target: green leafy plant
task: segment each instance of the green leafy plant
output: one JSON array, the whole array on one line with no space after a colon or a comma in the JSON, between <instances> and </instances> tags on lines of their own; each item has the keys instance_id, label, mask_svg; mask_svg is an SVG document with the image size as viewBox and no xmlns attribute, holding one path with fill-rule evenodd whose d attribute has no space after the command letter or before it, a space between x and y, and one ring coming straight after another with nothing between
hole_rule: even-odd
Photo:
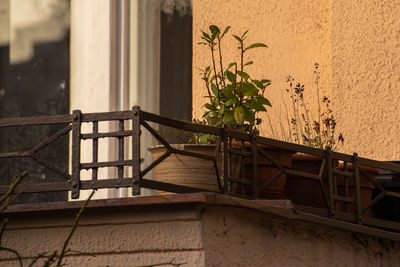
<instances>
[{"instance_id":1,"label":"green leafy plant","mask_svg":"<svg viewBox=\"0 0 400 267\"><path fill-rule=\"evenodd\" d=\"M294 77L288 76L287 80L289 86L286 90L290 96L293 110L293 115L290 121L289 132L289 136L293 138L295 143L322 149L330 149L335 150L339 148L338 146L343 144L344 140L343 135L340 133L336 139L336 122L331 105L331 101L327 96L323 96L320 100L319 89L319 78L320 80L319 64L315 62L314 69L316 91L318 102L318 110L317 117L315 120L304 98L304 84L296 83Z\"/></svg>"},{"instance_id":2,"label":"green leafy plant","mask_svg":"<svg viewBox=\"0 0 400 267\"><path fill-rule=\"evenodd\" d=\"M222 45L222 41L230 29L230 26L226 27L223 32L215 25L211 25L208 32L202 31L202 40L199 44L207 46L210 52L211 60L211 64L204 69L201 73L203 79L207 90L207 97L208 101L204 106L206 110L203 115L208 124L214 126L221 126L225 125L229 128L245 132L251 132L255 134L259 134L259 130L255 127L263 121L257 113L266 111L266 106L271 106L270 101L264 97L265 90L272 82L267 79L253 79L249 73L245 72L245 67L253 64L253 61L245 61L246 52L255 48L265 48L268 46L263 43L255 43L245 46L248 30L241 35L233 35L234 39L238 42L238 47L240 59L239 62L233 62L224 67L223 60Z\"/></svg>"}]
</instances>

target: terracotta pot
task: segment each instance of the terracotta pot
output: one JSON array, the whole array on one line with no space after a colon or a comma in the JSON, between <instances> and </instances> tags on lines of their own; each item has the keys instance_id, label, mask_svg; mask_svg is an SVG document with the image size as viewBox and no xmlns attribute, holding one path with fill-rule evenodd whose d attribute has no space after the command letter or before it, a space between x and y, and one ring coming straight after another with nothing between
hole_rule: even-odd
<instances>
[{"instance_id":1,"label":"terracotta pot","mask_svg":"<svg viewBox=\"0 0 400 267\"><path fill-rule=\"evenodd\" d=\"M324 198L322 189L320 183L320 181L304 177L292 175L288 174L285 189L285 193L288 197L294 204L298 204L303 205L320 208L326 208L328 207ZM305 154L292 154L292 160L293 170L300 171L312 174L318 175L320 170L323 159L319 157L311 155ZM326 170L326 166L322 178L324 189L329 202L328 178ZM336 160L334 163L335 167L339 164Z\"/></svg>"},{"instance_id":2,"label":"terracotta pot","mask_svg":"<svg viewBox=\"0 0 400 267\"><path fill-rule=\"evenodd\" d=\"M268 181L276 175L279 171L272 163L265 158L259 153L257 161L258 167L258 182L259 188ZM286 198L284 191L285 186L286 182L286 174L282 174L276 181L271 184L259 194L258 198L271 199L282 199ZM286 150L273 147L261 144L256 145L262 149L276 162L280 165L286 168L291 168L292 162L291 156L292 152ZM252 163L251 159L246 159L245 164L245 178L251 181L253 170ZM251 186L246 186L245 193L249 196L251 191ZM233 142L231 146L238 148L240 147L240 142ZM249 150L251 146L251 142L245 142L245 147ZM236 193L241 193L243 187L239 186L236 189Z\"/></svg>"},{"instance_id":3,"label":"terracotta pot","mask_svg":"<svg viewBox=\"0 0 400 267\"><path fill-rule=\"evenodd\" d=\"M372 198L372 194L376 186L372 183L365 177L360 173L360 192L361 208L365 207L370 202ZM338 195L345 196L345 192L344 177L340 175L336 176ZM355 183L353 178L345 178L348 182L348 193L350 198L355 198ZM360 169L363 169L368 175L374 179L376 179L376 175L378 174L378 169L376 168L360 165ZM337 201L336 206L337 210L341 211L346 212L346 204L341 201ZM349 212L355 212L355 204L347 204ZM347 167L347 171L354 172L354 168L352 164L348 162ZM344 170L344 164L340 163L337 169ZM365 214L366 215L370 214L368 210Z\"/></svg>"},{"instance_id":4,"label":"terracotta pot","mask_svg":"<svg viewBox=\"0 0 400 267\"><path fill-rule=\"evenodd\" d=\"M213 161L189 156L174 154L172 154L153 169L153 180L163 182L176 184L211 191L219 192L218 183ZM215 145L183 144L171 145L178 149L213 156L215 152ZM161 145L153 147L149 148L150 153L151 151L153 161L160 157L167 149ZM220 175L221 167L221 153L218 153L217 158L217 166ZM159 194L165 194L168 192L158 191Z\"/></svg>"}]
</instances>

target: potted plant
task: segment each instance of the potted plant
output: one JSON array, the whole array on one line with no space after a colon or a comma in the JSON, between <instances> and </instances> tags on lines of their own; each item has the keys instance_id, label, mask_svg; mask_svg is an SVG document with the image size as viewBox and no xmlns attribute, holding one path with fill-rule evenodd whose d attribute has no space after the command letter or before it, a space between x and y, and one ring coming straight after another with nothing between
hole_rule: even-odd
<instances>
[{"instance_id":1,"label":"potted plant","mask_svg":"<svg viewBox=\"0 0 400 267\"><path fill-rule=\"evenodd\" d=\"M300 83L296 83L294 78L290 76L287 78L288 86L286 90L290 97L292 110L292 116L289 122L288 135L291 141L299 144L316 148L336 150L338 144L342 144L344 140L341 133L336 139L336 121L330 106L331 102L327 96L320 98L319 89L319 82L320 76L318 63L316 62L314 71L316 88L317 106L317 114L316 118L313 117L304 96L305 86ZM323 187L321 181L294 175L288 175L285 190L286 195L290 198L293 203L321 208L327 208L327 203L324 196L327 196L327 181L326 164L322 174ZM323 159L319 157L312 155L300 153L292 154L293 166L293 170L319 175ZM334 168L339 162L334 161Z\"/></svg>"},{"instance_id":2,"label":"potted plant","mask_svg":"<svg viewBox=\"0 0 400 267\"><path fill-rule=\"evenodd\" d=\"M288 77L289 88L286 90L290 96L294 115L290 121L289 135L292 136L294 142L315 148L336 150L343 144L344 139L341 133L336 136L336 121L330 105L332 101L326 96L320 98L319 91L319 83L320 75L318 62L316 63L314 72L318 105L317 119L313 118L304 98L304 85L295 82L292 77ZM321 208L327 208L327 203L324 197L323 189L327 197L329 192L328 187L329 182L325 167L322 177L322 186L320 181L293 175L288 175L285 192L293 203ZM292 155L294 170L301 171L318 175L320 170L323 159L312 155L298 153ZM361 196L362 206L365 206L371 198L374 187L363 175L360 176ZM336 175L337 191L339 195L345 196L345 185L343 176ZM349 163L345 166L343 162L333 161L334 167L340 170L354 171L353 164ZM354 180L347 178L349 197L354 197L355 193L354 186ZM364 166L359 167L372 177L376 177L377 169L371 168ZM339 201L336 206L338 210L342 211L346 210L344 202ZM351 212L355 207L350 207Z\"/></svg>"},{"instance_id":3,"label":"potted plant","mask_svg":"<svg viewBox=\"0 0 400 267\"><path fill-rule=\"evenodd\" d=\"M201 74L204 81L207 93L206 98L208 101L204 106L206 110L203 115L203 117L209 125L218 126L225 126L230 129L257 135L259 134L258 126L263 122L258 113L266 112L266 108L271 106L270 101L264 96L266 89L272 82L268 79L255 79L246 71L246 67L253 64L253 61L248 61L244 59L248 51L257 48L265 48L268 46L263 43L255 43L245 46L248 30L241 35L232 35L236 41L239 52L239 61L229 63L225 68L223 62L222 41L230 29L230 27L226 27L223 32L216 25L211 25L208 32L202 31L202 41L200 44L204 45L209 49L211 58L211 64L204 69ZM273 177L279 170L273 166L270 162L261 156L258 156L258 184L261 186ZM287 151L263 145L258 145L264 150L279 164L285 167L291 167L291 153ZM282 175L280 178L268 186L259 196L265 198L282 198L286 179L286 175ZM248 158L245 162L245 179L252 179L252 162ZM231 188L237 192L242 191L246 195L249 190L243 185ZM242 147L242 143L236 140L232 145L237 148ZM250 143L245 142L243 145L244 149L250 149Z\"/></svg>"},{"instance_id":4,"label":"potted plant","mask_svg":"<svg viewBox=\"0 0 400 267\"><path fill-rule=\"evenodd\" d=\"M153 169L153 180L168 183L191 187L205 191L220 192L220 183L218 180L221 175L221 169L220 165L222 158L220 151L216 151L215 138L197 133L183 130L161 125L157 133L170 144L173 148L189 152L211 156L216 156L217 170L213 161L205 159L178 154L171 154ZM149 152L151 153L153 162L163 155L167 150L164 145L160 144L149 148ZM161 195L170 193L159 190L156 192ZM194 120L194 123L204 124L204 121Z\"/></svg>"}]
</instances>

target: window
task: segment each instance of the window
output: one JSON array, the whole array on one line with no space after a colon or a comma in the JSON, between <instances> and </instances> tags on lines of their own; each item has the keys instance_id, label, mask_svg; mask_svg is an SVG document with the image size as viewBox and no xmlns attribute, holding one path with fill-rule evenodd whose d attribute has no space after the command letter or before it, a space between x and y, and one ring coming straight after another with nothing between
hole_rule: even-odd
<instances>
[{"instance_id":1,"label":"window","mask_svg":"<svg viewBox=\"0 0 400 267\"><path fill-rule=\"evenodd\" d=\"M10 117L62 114L69 113L69 0L51 0L0 0L0 117ZM44 127L22 127L2 128L0 132L0 153L25 150L37 144L46 137L55 133L61 128L57 126L46 126ZM30 158L20 159L0 159L0 181L2 185L8 184L13 176L28 170L29 183L51 181L63 181L65 178L38 164ZM59 139L51 148L41 151L41 157L47 160L55 161L60 169L68 170L68 138ZM48 194L29 194L18 197L17 201L24 202L32 202L66 200L66 193L50 193Z\"/></svg>"},{"instance_id":2,"label":"window","mask_svg":"<svg viewBox=\"0 0 400 267\"><path fill-rule=\"evenodd\" d=\"M0 116L4 117L61 114L69 113L76 108L85 113L124 110L129 109L134 105L140 105L143 110L181 119L191 119L192 104L192 7L191 0L87 0L81 1L59 0L0 0ZM27 134L26 129L9 129L0 131L0 151L7 151L20 147L31 146L57 131L57 127L42 127ZM68 138L66 138L53 149L49 149L47 157L55 156L60 162L60 168L68 169ZM0 159L1 169L0 177L10 177L22 171L24 165L33 170L35 163L17 162L13 164ZM112 160L116 154L113 142L100 143L101 156L100 160ZM31 172L29 180L40 179L53 179L53 172L40 167ZM144 141L141 148L145 166L151 161L146 149L153 143L151 136L144 133ZM115 197L130 195L126 190L110 190L101 196ZM83 141L81 156L82 162L91 160L91 154ZM106 125L99 125L99 131L108 131L117 126L111 123ZM113 171L103 169L99 176L114 178ZM83 125L82 131L89 130L90 125ZM84 177L90 177L89 173L80 173Z\"/></svg>"}]
</instances>

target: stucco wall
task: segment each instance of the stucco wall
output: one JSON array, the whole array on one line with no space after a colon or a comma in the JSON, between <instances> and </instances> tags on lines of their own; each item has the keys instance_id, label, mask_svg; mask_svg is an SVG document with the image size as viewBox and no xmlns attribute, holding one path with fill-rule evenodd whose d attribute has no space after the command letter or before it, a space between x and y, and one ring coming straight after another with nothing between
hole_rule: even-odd
<instances>
[{"instance_id":1,"label":"stucco wall","mask_svg":"<svg viewBox=\"0 0 400 267\"><path fill-rule=\"evenodd\" d=\"M400 137L399 124L400 114L398 108L400 101L400 15L400 1L350 1L341 0L332 2L332 35L331 39L332 67L332 90L335 100L334 105L341 128L346 139L345 151L349 153L355 151L364 156L382 160L398 160L400 156Z\"/></svg>"},{"instance_id":2,"label":"stucco wall","mask_svg":"<svg viewBox=\"0 0 400 267\"><path fill-rule=\"evenodd\" d=\"M205 252L206 266L344 266L398 266L400 261L399 244L391 241L379 239L326 227L321 225L288 220L255 211L233 208L208 207L203 216L203 229L207 229L203 234Z\"/></svg>"},{"instance_id":3,"label":"stucco wall","mask_svg":"<svg viewBox=\"0 0 400 267\"><path fill-rule=\"evenodd\" d=\"M340 226L341 222L329 218L332 227L312 219L302 219L301 211L295 212L292 205L288 203L274 204L270 201L244 200L216 194L194 193L196 194L169 195L98 201L94 199L86 210L77 229L70 242L68 255L65 262L67 266L140 266L173 261L187 267L198 266L397 266L400 261L400 242L358 233L363 226L353 225L352 231ZM2 246L18 250L27 266L38 253L60 251L73 223L75 212L81 203L72 202L61 204L58 209L51 205L42 205L40 210L33 209L2 214L10 219L2 240ZM2 250L0 254L0 266L18 266L11 254Z\"/></svg>"},{"instance_id":4,"label":"stucco wall","mask_svg":"<svg viewBox=\"0 0 400 267\"><path fill-rule=\"evenodd\" d=\"M249 54L256 63L247 69L257 77L269 77L272 81L272 85L267 92L267 97L271 100L273 107L270 111L275 136L267 122L263 125L262 135L282 139L282 135L276 134L280 127L279 121L287 125L285 106L282 101L281 94L287 86L284 78L289 74L306 86L306 97L312 106L315 118L316 102L313 69L314 62L320 63L321 79L320 83L322 95L328 95L332 100L337 123L337 132L342 132L346 142L340 151L348 153L356 152L361 156L382 160L397 160L400 156L399 112L397 108L400 98L398 87L400 83L400 75L398 69L400 62L400 3L396 1L310 1L243 1L237 0L217 1L194 0L193 15L193 31L194 45L200 41L200 29L206 29L211 23L223 26L230 25L232 33L240 33L249 28L249 42L258 41L267 43L270 48L254 50ZM201 107L206 99L200 97L207 93L196 68L208 65L208 52L204 46L195 45L193 49L193 117L201 117L202 111ZM231 49L227 54L227 58L231 58L236 49ZM290 106L286 97L286 106Z\"/></svg>"},{"instance_id":5,"label":"stucco wall","mask_svg":"<svg viewBox=\"0 0 400 267\"><path fill-rule=\"evenodd\" d=\"M204 266L204 256L201 233L201 225L196 209L178 208L170 206L161 209L137 208L120 210L116 209L112 210L106 208L100 211L87 210L71 240L69 248L72 252L65 259L66 266L139 266L173 261L175 263L185 263L189 266ZM70 232L74 217L74 213L68 211L62 212L53 211L45 214L37 215L28 214L17 216L10 216L8 226L2 240L2 245L11 248L17 249L23 258L26 266L40 253L45 252L49 254L56 250L60 253L65 240ZM0 266L18 266L17 261L9 260L13 254L0 251Z\"/></svg>"}]
</instances>

